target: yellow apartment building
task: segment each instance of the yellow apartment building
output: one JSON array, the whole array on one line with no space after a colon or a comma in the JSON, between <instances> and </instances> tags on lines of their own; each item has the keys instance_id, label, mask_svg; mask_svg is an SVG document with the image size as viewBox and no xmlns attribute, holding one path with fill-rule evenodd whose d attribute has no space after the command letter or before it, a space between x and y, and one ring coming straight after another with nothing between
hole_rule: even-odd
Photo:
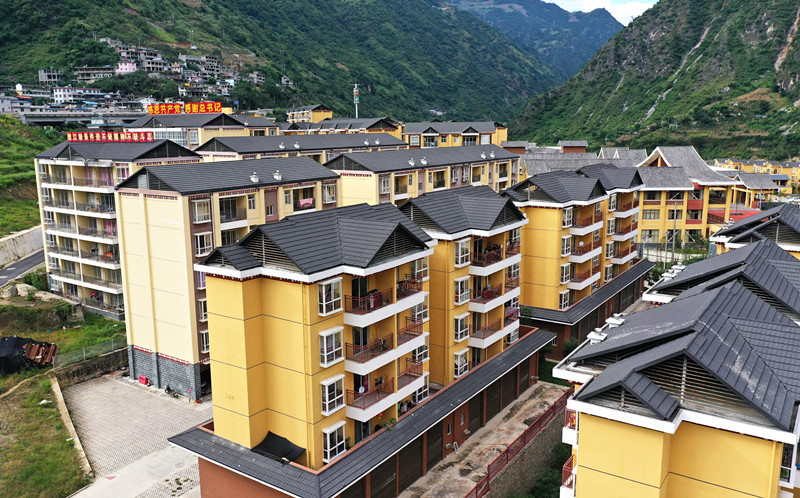
<instances>
[{"instance_id":1,"label":"yellow apartment building","mask_svg":"<svg viewBox=\"0 0 800 498\"><path fill-rule=\"evenodd\" d=\"M350 205L365 202L370 204L389 203L399 204L424 193L466 186L486 185L497 191L515 184L524 176L520 169L518 156L495 145L417 150L405 150L344 154L324 164L342 177L343 205Z\"/></svg>"},{"instance_id":2,"label":"yellow apartment building","mask_svg":"<svg viewBox=\"0 0 800 498\"><path fill-rule=\"evenodd\" d=\"M557 171L535 175L504 192L524 214L530 222L521 229L522 251L520 281L521 292L520 301L534 325L557 333L553 357L561 358L561 343L567 339L580 340L612 314L624 310L643 293L642 277L653 264L638 260L635 239L638 232L639 192L643 185L637 169L619 168L605 164L584 167L576 171Z\"/></svg>"},{"instance_id":3,"label":"yellow apartment building","mask_svg":"<svg viewBox=\"0 0 800 498\"><path fill-rule=\"evenodd\" d=\"M520 252L521 228L529 222L510 199L501 196L486 186L460 188L424 194L401 205L401 211L438 243L426 265L430 280L431 335L430 339L431 381L440 385L447 385L519 340Z\"/></svg>"},{"instance_id":4,"label":"yellow apartment building","mask_svg":"<svg viewBox=\"0 0 800 498\"><path fill-rule=\"evenodd\" d=\"M434 241L391 205L374 206L361 205L287 218L255 229L237 244L217 248L195 269L207 275L212 376L214 384L214 433L250 449L260 444L270 433L280 435L306 451L295 461L310 468L322 467L380 428L391 426L408 407L423 400L428 392L429 281L419 271L433 252Z\"/></svg>"},{"instance_id":5,"label":"yellow apartment building","mask_svg":"<svg viewBox=\"0 0 800 498\"><path fill-rule=\"evenodd\" d=\"M404 150L409 148L405 142L386 133L378 133L372 134L360 133L358 134L340 134L281 136L228 137L212 139L195 150L206 161L222 161L301 156L309 157L322 164L346 153L391 150Z\"/></svg>"},{"instance_id":6,"label":"yellow apartment building","mask_svg":"<svg viewBox=\"0 0 800 498\"><path fill-rule=\"evenodd\" d=\"M379 117L375 118L327 118L321 121L315 123L309 122L299 122L291 123L286 127L281 130L283 135L340 134L383 133L387 133L397 138L401 138L402 126L400 122L388 117Z\"/></svg>"},{"instance_id":7,"label":"yellow apartment building","mask_svg":"<svg viewBox=\"0 0 800 498\"><path fill-rule=\"evenodd\" d=\"M131 131L139 131L152 132L155 139L166 139L193 150L215 137L229 137L250 136L251 132L248 126L243 122L244 118L239 118L223 113L208 113L204 114L172 114L143 116L126 127ZM254 122L254 128L263 131L264 126Z\"/></svg>"},{"instance_id":8,"label":"yellow apartment building","mask_svg":"<svg viewBox=\"0 0 800 498\"><path fill-rule=\"evenodd\" d=\"M117 320L123 320L125 316L118 225L118 205L114 196L114 186L142 167L159 164L169 164L179 168L202 161L200 156L185 148L166 140L155 140L150 142L129 143L125 142L64 142L37 155L34 160L40 213L43 227L44 253L51 291L81 302L89 310Z\"/></svg>"},{"instance_id":9,"label":"yellow apartment building","mask_svg":"<svg viewBox=\"0 0 800 498\"><path fill-rule=\"evenodd\" d=\"M425 148L448 147L482 145L492 145L501 146L503 142L508 141L508 131L507 127L495 122L414 122L405 124L402 133L402 139L409 144L412 149Z\"/></svg>"},{"instance_id":10,"label":"yellow apartment building","mask_svg":"<svg viewBox=\"0 0 800 498\"><path fill-rule=\"evenodd\" d=\"M732 158L716 158L714 162L716 167L736 170L747 173L761 173L768 174L773 181L781 187L781 193L786 194L793 194L800 179L800 163L796 162L780 162L768 160L751 160Z\"/></svg>"},{"instance_id":11,"label":"yellow apartment building","mask_svg":"<svg viewBox=\"0 0 800 498\"><path fill-rule=\"evenodd\" d=\"M554 368L553 375L581 386L568 402L562 441L573 446L572 457L564 464L560 497L657 497L661 498L754 496L774 498L798 497L797 443L800 430L796 420L800 389L792 362L785 362L774 350L793 351L800 347L800 329L796 323L736 281L707 291L690 290L692 297L681 298L660 306L609 320L609 325L589 335L589 339Z\"/></svg>"},{"instance_id":12,"label":"yellow apartment building","mask_svg":"<svg viewBox=\"0 0 800 498\"><path fill-rule=\"evenodd\" d=\"M235 244L255 226L279 220L292 214L330 210L337 206L341 195L337 175L309 158L290 158L143 167L117 186L116 200L122 262L121 283L125 297L130 374L132 378L142 377L157 387L167 386L192 399L197 399L211 388L209 369L209 324L205 274L194 270L194 265L202 260L217 247Z\"/></svg>"},{"instance_id":13,"label":"yellow apartment building","mask_svg":"<svg viewBox=\"0 0 800 498\"><path fill-rule=\"evenodd\" d=\"M782 204L775 207L725 225L710 238L710 242L716 246L716 253L720 254L765 239L774 241L785 251L800 259L800 208L792 204Z\"/></svg>"},{"instance_id":14,"label":"yellow apartment building","mask_svg":"<svg viewBox=\"0 0 800 498\"><path fill-rule=\"evenodd\" d=\"M288 124L289 123L316 123L333 117L332 111L321 104L315 104L317 105L305 106L286 110Z\"/></svg>"}]
</instances>

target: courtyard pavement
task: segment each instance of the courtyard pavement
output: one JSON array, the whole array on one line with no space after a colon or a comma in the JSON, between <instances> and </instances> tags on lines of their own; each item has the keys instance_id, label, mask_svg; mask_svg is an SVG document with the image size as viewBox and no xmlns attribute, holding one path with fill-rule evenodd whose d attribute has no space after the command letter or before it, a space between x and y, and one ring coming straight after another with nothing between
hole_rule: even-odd
<instances>
[{"instance_id":1,"label":"courtyard pavement","mask_svg":"<svg viewBox=\"0 0 800 498\"><path fill-rule=\"evenodd\" d=\"M185 397L176 399L153 387L146 387L120 376L118 372L72 386L64 390L64 396L75 427L95 474L95 483L75 495L84 498L95 496L109 496L174 497L192 491L198 484L197 459L184 451L169 446L167 438L212 418L212 402L208 395L201 404L190 403Z\"/></svg>"}]
</instances>

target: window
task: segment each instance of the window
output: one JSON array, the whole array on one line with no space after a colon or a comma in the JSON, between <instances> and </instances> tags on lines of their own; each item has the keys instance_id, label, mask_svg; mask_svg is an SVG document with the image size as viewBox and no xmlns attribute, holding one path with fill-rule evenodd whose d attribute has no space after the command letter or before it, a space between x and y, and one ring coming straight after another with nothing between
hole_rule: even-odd
<instances>
[{"instance_id":1,"label":"window","mask_svg":"<svg viewBox=\"0 0 800 498\"><path fill-rule=\"evenodd\" d=\"M701 220L702 218L702 210L688 210L687 213L687 219L692 220Z\"/></svg>"},{"instance_id":2,"label":"window","mask_svg":"<svg viewBox=\"0 0 800 498\"><path fill-rule=\"evenodd\" d=\"M411 272L412 278L419 279L423 279L428 278L429 274L429 257L426 257L410 262Z\"/></svg>"},{"instance_id":3,"label":"window","mask_svg":"<svg viewBox=\"0 0 800 498\"><path fill-rule=\"evenodd\" d=\"M428 183L433 183L433 174L432 172L428 172Z\"/></svg>"},{"instance_id":4,"label":"window","mask_svg":"<svg viewBox=\"0 0 800 498\"><path fill-rule=\"evenodd\" d=\"M213 247L212 233L208 232L207 233L197 234L195 236L195 256L200 257L209 254Z\"/></svg>"},{"instance_id":5,"label":"window","mask_svg":"<svg viewBox=\"0 0 800 498\"><path fill-rule=\"evenodd\" d=\"M455 342L459 342L465 339L469 336L469 328L468 319L469 313L464 313L454 317L454 322L455 326L454 331L454 338Z\"/></svg>"},{"instance_id":6,"label":"window","mask_svg":"<svg viewBox=\"0 0 800 498\"><path fill-rule=\"evenodd\" d=\"M613 258L615 255L615 242L611 241L606 243L606 249L605 254L606 258Z\"/></svg>"},{"instance_id":7,"label":"window","mask_svg":"<svg viewBox=\"0 0 800 498\"><path fill-rule=\"evenodd\" d=\"M459 168L451 168L451 183L458 183L460 170Z\"/></svg>"},{"instance_id":8,"label":"window","mask_svg":"<svg viewBox=\"0 0 800 498\"><path fill-rule=\"evenodd\" d=\"M599 256L594 256L592 259L592 265L593 269L599 266L600 262L599 261Z\"/></svg>"},{"instance_id":9,"label":"window","mask_svg":"<svg viewBox=\"0 0 800 498\"><path fill-rule=\"evenodd\" d=\"M551 346L557 346L558 344L557 336L553 338L551 342Z\"/></svg>"},{"instance_id":10,"label":"window","mask_svg":"<svg viewBox=\"0 0 800 498\"><path fill-rule=\"evenodd\" d=\"M196 288L201 290L206 288L206 273L204 272L196 272Z\"/></svg>"},{"instance_id":11,"label":"window","mask_svg":"<svg viewBox=\"0 0 800 498\"><path fill-rule=\"evenodd\" d=\"M409 144L412 146L419 146L420 144L420 139L419 135L413 135L409 136Z\"/></svg>"},{"instance_id":12,"label":"window","mask_svg":"<svg viewBox=\"0 0 800 498\"><path fill-rule=\"evenodd\" d=\"M516 228L509 232L509 242L512 243L516 243L520 241L521 235L521 230L520 228Z\"/></svg>"},{"instance_id":13,"label":"window","mask_svg":"<svg viewBox=\"0 0 800 498\"><path fill-rule=\"evenodd\" d=\"M643 210L642 213L642 219L645 220L658 220L660 216L660 211L658 210L651 210L647 209L649 210Z\"/></svg>"},{"instance_id":14,"label":"window","mask_svg":"<svg viewBox=\"0 0 800 498\"><path fill-rule=\"evenodd\" d=\"M390 194L390 186L391 184L389 175L383 175L379 177L379 194Z\"/></svg>"},{"instance_id":15,"label":"window","mask_svg":"<svg viewBox=\"0 0 800 498\"><path fill-rule=\"evenodd\" d=\"M566 228L572 226L573 222L573 209L569 208L571 209L564 209L562 212L562 227Z\"/></svg>"},{"instance_id":16,"label":"window","mask_svg":"<svg viewBox=\"0 0 800 498\"><path fill-rule=\"evenodd\" d=\"M436 136L423 136L423 142L422 147L425 148L437 147L438 145L438 141Z\"/></svg>"},{"instance_id":17,"label":"window","mask_svg":"<svg viewBox=\"0 0 800 498\"><path fill-rule=\"evenodd\" d=\"M559 294L559 309L562 310L567 309L570 305L570 291L565 291L560 293Z\"/></svg>"},{"instance_id":18,"label":"window","mask_svg":"<svg viewBox=\"0 0 800 498\"><path fill-rule=\"evenodd\" d=\"M507 276L509 279L518 278L520 274L520 263L515 263L509 267L507 272Z\"/></svg>"},{"instance_id":19,"label":"window","mask_svg":"<svg viewBox=\"0 0 800 498\"><path fill-rule=\"evenodd\" d=\"M468 166L464 166L462 169L461 177L463 182L468 182L469 178L470 170Z\"/></svg>"},{"instance_id":20,"label":"window","mask_svg":"<svg viewBox=\"0 0 800 498\"><path fill-rule=\"evenodd\" d=\"M287 206L292 204L292 191L287 189L288 190L284 190L284 202Z\"/></svg>"},{"instance_id":21,"label":"window","mask_svg":"<svg viewBox=\"0 0 800 498\"><path fill-rule=\"evenodd\" d=\"M463 136L463 139L462 146L472 146L477 145L477 137L475 136Z\"/></svg>"},{"instance_id":22,"label":"window","mask_svg":"<svg viewBox=\"0 0 800 498\"><path fill-rule=\"evenodd\" d=\"M344 375L340 374L321 381L322 414L328 416L344 406Z\"/></svg>"},{"instance_id":23,"label":"window","mask_svg":"<svg viewBox=\"0 0 800 498\"><path fill-rule=\"evenodd\" d=\"M255 210L256 208L256 198L255 194L249 194L247 195L247 199L248 209L251 210Z\"/></svg>"},{"instance_id":24,"label":"window","mask_svg":"<svg viewBox=\"0 0 800 498\"><path fill-rule=\"evenodd\" d=\"M648 242L653 243L657 243L659 239L659 230L642 230L641 235L642 233L642 242L644 243Z\"/></svg>"},{"instance_id":25,"label":"window","mask_svg":"<svg viewBox=\"0 0 800 498\"><path fill-rule=\"evenodd\" d=\"M324 367L330 366L343 358L342 333L343 327L339 326L323 331L319 333L320 351L320 365Z\"/></svg>"},{"instance_id":26,"label":"window","mask_svg":"<svg viewBox=\"0 0 800 498\"><path fill-rule=\"evenodd\" d=\"M609 265L605 267L605 271L604 280L607 282L613 279L614 277L614 267L613 265Z\"/></svg>"},{"instance_id":27,"label":"window","mask_svg":"<svg viewBox=\"0 0 800 498\"><path fill-rule=\"evenodd\" d=\"M609 199L609 211L614 211L616 210L617 202L617 196L616 194L612 194Z\"/></svg>"},{"instance_id":28,"label":"window","mask_svg":"<svg viewBox=\"0 0 800 498\"><path fill-rule=\"evenodd\" d=\"M193 201L193 223L202 223L207 222L211 220L211 203L210 199L206 199L200 200Z\"/></svg>"},{"instance_id":29,"label":"window","mask_svg":"<svg viewBox=\"0 0 800 498\"><path fill-rule=\"evenodd\" d=\"M463 349L459 351L454 353L454 377L457 378L461 377L469 371L468 353L468 349Z\"/></svg>"},{"instance_id":30,"label":"window","mask_svg":"<svg viewBox=\"0 0 800 498\"><path fill-rule=\"evenodd\" d=\"M192 144L198 144L199 142L199 134L197 130L189 130L189 143Z\"/></svg>"},{"instance_id":31,"label":"window","mask_svg":"<svg viewBox=\"0 0 800 498\"><path fill-rule=\"evenodd\" d=\"M489 135L481 135L480 140L481 145L489 145L491 140L491 136Z\"/></svg>"},{"instance_id":32,"label":"window","mask_svg":"<svg viewBox=\"0 0 800 498\"><path fill-rule=\"evenodd\" d=\"M440 141L442 144L446 144L447 142L447 135L441 135L440 140Z\"/></svg>"},{"instance_id":33,"label":"window","mask_svg":"<svg viewBox=\"0 0 800 498\"><path fill-rule=\"evenodd\" d=\"M205 322L208 320L207 303L206 299L199 299L198 302L198 314L200 322Z\"/></svg>"},{"instance_id":34,"label":"window","mask_svg":"<svg viewBox=\"0 0 800 498\"><path fill-rule=\"evenodd\" d=\"M419 304L412 307L410 311L412 319L412 321L418 322L419 321L424 321L428 320L429 316L428 303L428 296L425 296L423 302Z\"/></svg>"},{"instance_id":35,"label":"window","mask_svg":"<svg viewBox=\"0 0 800 498\"><path fill-rule=\"evenodd\" d=\"M469 301L469 276L455 279L455 304L459 305Z\"/></svg>"},{"instance_id":36,"label":"window","mask_svg":"<svg viewBox=\"0 0 800 498\"><path fill-rule=\"evenodd\" d=\"M593 242L597 243L598 242L600 241L601 235L601 231L599 230L595 230L593 233Z\"/></svg>"},{"instance_id":37,"label":"window","mask_svg":"<svg viewBox=\"0 0 800 498\"><path fill-rule=\"evenodd\" d=\"M572 237L570 236L564 236L566 237L562 237L561 248L561 255L563 256L567 256L571 253L572 241Z\"/></svg>"},{"instance_id":38,"label":"window","mask_svg":"<svg viewBox=\"0 0 800 498\"><path fill-rule=\"evenodd\" d=\"M116 166L116 173L117 183L121 182L129 177L129 167L126 165L120 165Z\"/></svg>"},{"instance_id":39,"label":"window","mask_svg":"<svg viewBox=\"0 0 800 498\"><path fill-rule=\"evenodd\" d=\"M461 138L457 135L454 135L453 138L453 143L455 144L459 143L460 139Z\"/></svg>"},{"instance_id":40,"label":"window","mask_svg":"<svg viewBox=\"0 0 800 498\"><path fill-rule=\"evenodd\" d=\"M683 215L683 211L681 210L677 210L673 209L668 211L668 220L678 220L682 219Z\"/></svg>"},{"instance_id":41,"label":"window","mask_svg":"<svg viewBox=\"0 0 800 498\"><path fill-rule=\"evenodd\" d=\"M644 194L645 194L644 199L646 201L660 201L661 199L661 192L659 191L645 191Z\"/></svg>"},{"instance_id":42,"label":"window","mask_svg":"<svg viewBox=\"0 0 800 498\"><path fill-rule=\"evenodd\" d=\"M569 264L563 264L565 265L561 265L561 276L560 283L563 284L568 283L571 278L571 265Z\"/></svg>"},{"instance_id":43,"label":"window","mask_svg":"<svg viewBox=\"0 0 800 498\"><path fill-rule=\"evenodd\" d=\"M418 363L426 361L429 359L429 352L428 336L425 337L425 343L421 346L411 351L411 357L413 362Z\"/></svg>"},{"instance_id":44,"label":"window","mask_svg":"<svg viewBox=\"0 0 800 498\"><path fill-rule=\"evenodd\" d=\"M210 349L209 340L209 334L208 330L200 332L199 338L200 346L200 353L209 353Z\"/></svg>"},{"instance_id":45,"label":"window","mask_svg":"<svg viewBox=\"0 0 800 498\"><path fill-rule=\"evenodd\" d=\"M515 342L519 339L519 329L517 328L513 330L506 336L506 344L511 344Z\"/></svg>"},{"instance_id":46,"label":"window","mask_svg":"<svg viewBox=\"0 0 800 498\"><path fill-rule=\"evenodd\" d=\"M611 218L607 220L607 235L612 235L616 233L616 220L617 219Z\"/></svg>"},{"instance_id":47,"label":"window","mask_svg":"<svg viewBox=\"0 0 800 498\"><path fill-rule=\"evenodd\" d=\"M238 234L236 229L229 230L225 230L221 231L221 244L224 246L228 245L232 245L239 241Z\"/></svg>"},{"instance_id":48,"label":"window","mask_svg":"<svg viewBox=\"0 0 800 498\"><path fill-rule=\"evenodd\" d=\"M429 393L428 378L426 377L424 386L419 389L412 394L412 399L414 403L419 403L428 397Z\"/></svg>"},{"instance_id":49,"label":"window","mask_svg":"<svg viewBox=\"0 0 800 498\"><path fill-rule=\"evenodd\" d=\"M323 203L325 204L336 203L336 184L323 184L322 187L322 191Z\"/></svg>"},{"instance_id":50,"label":"window","mask_svg":"<svg viewBox=\"0 0 800 498\"><path fill-rule=\"evenodd\" d=\"M470 264L470 239L465 239L456 242L455 249L455 266L460 267Z\"/></svg>"},{"instance_id":51,"label":"window","mask_svg":"<svg viewBox=\"0 0 800 498\"><path fill-rule=\"evenodd\" d=\"M272 205L267 205L266 208L266 216L274 216L274 206Z\"/></svg>"},{"instance_id":52,"label":"window","mask_svg":"<svg viewBox=\"0 0 800 498\"><path fill-rule=\"evenodd\" d=\"M322 430L323 434L323 462L327 463L331 461L339 455L345 452L346 448L345 435L345 421L342 421Z\"/></svg>"},{"instance_id":53,"label":"window","mask_svg":"<svg viewBox=\"0 0 800 498\"><path fill-rule=\"evenodd\" d=\"M668 200L673 201L679 201L684 199L684 192L682 191L669 191L668 194Z\"/></svg>"},{"instance_id":54,"label":"window","mask_svg":"<svg viewBox=\"0 0 800 498\"><path fill-rule=\"evenodd\" d=\"M341 282L341 278L340 278L318 284L319 300L319 315L327 315L342 310Z\"/></svg>"}]
</instances>

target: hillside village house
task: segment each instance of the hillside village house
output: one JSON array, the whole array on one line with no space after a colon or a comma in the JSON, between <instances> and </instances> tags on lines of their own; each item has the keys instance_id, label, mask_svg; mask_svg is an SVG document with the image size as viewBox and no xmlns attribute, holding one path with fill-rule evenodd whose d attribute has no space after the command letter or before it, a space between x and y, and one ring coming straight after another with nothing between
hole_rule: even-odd
<instances>
[{"instance_id":1,"label":"hillside village house","mask_svg":"<svg viewBox=\"0 0 800 498\"><path fill-rule=\"evenodd\" d=\"M286 111L288 123L316 123L333 117L331 110L320 104L297 107Z\"/></svg>"},{"instance_id":2,"label":"hillside village house","mask_svg":"<svg viewBox=\"0 0 800 498\"><path fill-rule=\"evenodd\" d=\"M507 140L507 127L495 122L411 122L404 125L401 138L408 143L412 149L425 148L484 145L492 145L501 146L503 142Z\"/></svg>"}]
</instances>

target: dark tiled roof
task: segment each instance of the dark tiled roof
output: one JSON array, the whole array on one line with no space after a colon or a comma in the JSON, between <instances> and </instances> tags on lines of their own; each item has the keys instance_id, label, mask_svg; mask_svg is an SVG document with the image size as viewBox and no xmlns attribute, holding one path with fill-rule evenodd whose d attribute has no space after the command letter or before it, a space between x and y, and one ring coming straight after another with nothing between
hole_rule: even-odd
<instances>
[{"instance_id":1,"label":"dark tiled roof","mask_svg":"<svg viewBox=\"0 0 800 498\"><path fill-rule=\"evenodd\" d=\"M539 200L545 202L565 203L574 202L585 202L607 195L599 179L581 175L576 172L556 171L532 176L520 183L509 188L506 192L515 191L510 194L515 200L521 201L528 200Z\"/></svg>"},{"instance_id":2,"label":"dark tiled roof","mask_svg":"<svg viewBox=\"0 0 800 498\"><path fill-rule=\"evenodd\" d=\"M659 147L643 162L651 162L660 155L669 168L681 168L686 176L692 181L715 184L731 184L731 180L711 169L697 152L695 148L691 146L670 146L666 147Z\"/></svg>"},{"instance_id":3,"label":"dark tiled roof","mask_svg":"<svg viewBox=\"0 0 800 498\"><path fill-rule=\"evenodd\" d=\"M154 127L177 128L198 128L206 126L212 123L224 126L244 126L243 122L238 118L222 113L197 113L199 114L150 115L144 116L129 124L126 128L149 128Z\"/></svg>"},{"instance_id":4,"label":"dark tiled roof","mask_svg":"<svg viewBox=\"0 0 800 498\"><path fill-rule=\"evenodd\" d=\"M395 146L408 147L405 142L387 133L360 133L358 134L336 134L280 136L228 137L218 137L210 140L195 150L200 151L232 151L243 154L252 153L282 153L296 151L359 148L385 146Z\"/></svg>"},{"instance_id":5,"label":"dark tiled roof","mask_svg":"<svg viewBox=\"0 0 800 498\"><path fill-rule=\"evenodd\" d=\"M542 152L534 153L528 150L528 153L521 155L521 159L529 176L544 173L555 171L573 171L588 166L598 164L611 164L620 168L633 167L637 165L638 161L631 159L597 159L592 153L585 156L582 154L564 154L559 151L549 152Z\"/></svg>"},{"instance_id":6,"label":"dark tiled roof","mask_svg":"<svg viewBox=\"0 0 800 498\"><path fill-rule=\"evenodd\" d=\"M588 141L584 140L562 140L558 142L558 146L565 147L588 147Z\"/></svg>"},{"instance_id":7,"label":"dark tiled roof","mask_svg":"<svg viewBox=\"0 0 800 498\"><path fill-rule=\"evenodd\" d=\"M288 184L309 181L335 179L339 176L308 157L290 157L288 158L258 159L243 161L228 161L186 164L161 165L144 167L120 184L117 188L139 188L139 176L152 175L169 186L172 190L184 195L263 186ZM255 171L259 180L253 183L250 177ZM279 169L282 179L276 179L274 175Z\"/></svg>"},{"instance_id":8,"label":"dark tiled roof","mask_svg":"<svg viewBox=\"0 0 800 498\"><path fill-rule=\"evenodd\" d=\"M392 204L369 205L361 204L351 206L290 216L277 222L258 226L236 244L247 249L249 238L262 236L272 243L304 274L311 274L344 265L365 268L381 262L374 260L379 251L396 231L407 243L404 249L408 255L428 249L425 243L432 240L427 234L405 216ZM252 261L242 257L240 266L229 259L231 266L240 271L252 268ZM204 264L213 264L217 259L217 249L205 259Z\"/></svg>"},{"instance_id":9,"label":"dark tiled roof","mask_svg":"<svg viewBox=\"0 0 800 498\"><path fill-rule=\"evenodd\" d=\"M405 124L404 134L419 134L424 133L431 128L435 133L446 134L456 134L463 133L470 129L474 130L478 133L494 133L498 128L503 126L495 122L411 122Z\"/></svg>"},{"instance_id":10,"label":"dark tiled roof","mask_svg":"<svg viewBox=\"0 0 800 498\"><path fill-rule=\"evenodd\" d=\"M773 182L769 174L759 173L751 173L741 172L737 174L737 179L741 181L747 189L767 189L776 190L781 188Z\"/></svg>"},{"instance_id":11,"label":"dark tiled roof","mask_svg":"<svg viewBox=\"0 0 800 498\"><path fill-rule=\"evenodd\" d=\"M399 127L399 123L392 119L387 117L379 117L375 118L328 118L316 123L294 123L288 128L290 129L324 130L331 129L344 130L363 129L367 129L379 126L388 125L393 128Z\"/></svg>"},{"instance_id":12,"label":"dark tiled roof","mask_svg":"<svg viewBox=\"0 0 800 498\"><path fill-rule=\"evenodd\" d=\"M632 168L619 168L611 164L597 164L586 166L578 170L578 173L591 178L599 179L604 188L608 191L616 189L630 189L640 187L643 185L638 169Z\"/></svg>"},{"instance_id":13,"label":"dark tiled roof","mask_svg":"<svg viewBox=\"0 0 800 498\"><path fill-rule=\"evenodd\" d=\"M718 231L713 235L716 237L731 237L730 242L748 241L752 238L763 238L766 236L759 233L759 229L765 229L768 225L777 224L788 228L798 234L800 234L800 207L792 204L782 204L775 207L745 218L738 220L731 225Z\"/></svg>"},{"instance_id":14,"label":"dark tiled roof","mask_svg":"<svg viewBox=\"0 0 800 498\"><path fill-rule=\"evenodd\" d=\"M590 402L594 396L614 385L622 384L633 392L661 418L669 419L675 410L663 401L663 393L641 385L637 387L638 378L635 374L646 374L646 368L682 355L699 365L726 388L735 393L767 419L783 430L791 430L794 420L794 409L800 398L800 369L796 361L788 360L800 354L800 326L735 281L724 286L698 295L691 299L683 299L627 316L624 323L618 327L606 329L607 337L601 342L586 345L575 353L571 359L580 363L590 363L594 359L614 353L623 358L610 370L611 382L603 380L604 372L586 385L576 397ZM590 388L596 380L600 381L595 388Z\"/></svg>"},{"instance_id":15,"label":"dark tiled roof","mask_svg":"<svg viewBox=\"0 0 800 498\"><path fill-rule=\"evenodd\" d=\"M527 307L528 317L533 320L572 325L578 322L636 280L647 273L656 264L647 260L640 260L629 269L602 286L589 296L582 299L566 310L559 310L536 307Z\"/></svg>"},{"instance_id":16,"label":"dark tiled roof","mask_svg":"<svg viewBox=\"0 0 800 498\"><path fill-rule=\"evenodd\" d=\"M407 170L423 169L472 163L478 163L496 160L505 160L517 158L518 156L495 145L470 146L431 148L408 150L364 152L341 155L362 169L379 173ZM328 162L325 166L335 169L344 159L338 158ZM408 162L413 160L413 165ZM494 152L494 158L490 157ZM423 159L427 163L423 165Z\"/></svg>"},{"instance_id":17,"label":"dark tiled roof","mask_svg":"<svg viewBox=\"0 0 800 498\"><path fill-rule=\"evenodd\" d=\"M391 431L383 430L357 447L349 451L316 474L293 465L284 465L273 459L254 452L247 448L200 429L194 428L170 438L169 442L185 449L206 459L289 493L308 498L327 498L338 495L343 489L362 477L418 437L461 405L550 342L556 335L552 333L538 330L523 337L519 341L460 380L448 386L400 419Z\"/></svg>"},{"instance_id":18,"label":"dark tiled roof","mask_svg":"<svg viewBox=\"0 0 800 498\"><path fill-rule=\"evenodd\" d=\"M676 167L640 167L638 170L644 184L644 189L670 190L668 189L693 189L692 181L687 177L682 168Z\"/></svg>"},{"instance_id":19,"label":"dark tiled roof","mask_svg":"<svg viewBox=\"0 0 800 498\"><path fill-rule=\"evenodd\" d=\"M258 116L234 115L232 117L242 122L246 127L251 128L256 127L279 128L279 124L274 119Z\"/></svg>"},{"instance_id":20,"label":"dark tiled roof","mask_svg":"<svg viewBox=\"0 0 800 498\"><path fill-rule=\"evenodd\" d=\"M529 144L529 142L525 141L502 141L501 144L502 147L519 147L526 148Z\"/></svg>"},{"instance_id":21,"label":"dark tiled roof","mask_svg":"<svg viewBox=\"0 0 800 498\"><path fill-rule=\"evenodd\" d=\"M319 110L322 111L326 111L331 110L320 104L315 104L317 105L302 106L295 108L286 110L288 112L299 112Z\"/></svg>"},{"instance_id":22,"label":"dark tiled roof","mask_svg":"<svg viewBox=\"0 0 800 498\"><path fill-rule=\"evenodd\" d=\"M525 220L524 216L510 199L503 197L487 186L465 187L424 194L408 201L401 208L402 212L413 219L412 208L416 208L429 218L445 233L453 234L467 230L483 230L487 231L497 227L498 221L504 210L510 215L510 219L502 220L502 224L510 224Z\"/></svg>"},{"instance_id":23,"label":"dark tiled roof","mask_svg":"<svg viewBox=\"0 0 800 498\"><path fill-rule=\"evenodd\" d=\"M157 157L161 158L174 157L200 157L197 153L168 140L156 140L152 142L134 143L114 142L102 143L80 142L63 142L35 156L41 159L52 159L60 157L78 157L90 160L104 160L133 161L145 157Z\"/></svg>"}]
</instances>

